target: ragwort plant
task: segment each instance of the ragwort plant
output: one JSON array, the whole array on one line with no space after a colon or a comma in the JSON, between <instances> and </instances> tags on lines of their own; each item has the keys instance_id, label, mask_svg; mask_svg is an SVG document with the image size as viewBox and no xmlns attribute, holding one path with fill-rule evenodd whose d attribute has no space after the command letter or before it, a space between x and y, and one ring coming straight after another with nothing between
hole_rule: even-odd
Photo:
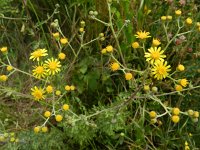
<instances>
[{"instance_id":1,"label":"ragwort plant","mask_svg":"<svg viewBox=\"0 0 200 150\"><path fill-rule=\"evenodd\" d=\"M24 74L33 78L33 82L29 92L24 94L17 91L12 90L12 94L33 100L40 104L39 116L43 119L34 124L32 131L26 136L22 133L20 138L13 138L13 134L9 136L4 129L1 131L0 140L3 144L8 144L11 148L13 144L20 149L27 149L23 146L31 142L30 138L26 138L34 133L35 146L32 146L33 149L44 148L54 149L56 147L51 142L45 147L35 143L44 138L44 142L51 135L61 134L59 150L66 146L66 141L68 149L72 148L113 149L118 149L122 148L127 149L192 149L197 148L193 136L198 129L193 129L198 125L199 119L199 112L188 107L182 107L181 103L185 96L192 93L192 91L199 88L199 84L194 86L192 81L184 76L187 71L187 66L183 65L184 60L176 61L174 54L179 54L179 45L189 38L193 37L197 40L200 30L200 24L189 17L182 14L182 9L175 9L174 11L159 17L153 24L154 28L162 28L163 32L158 35L154 32L149 31L150 27L139 26L136 32L132 34L132 39L131 43L119 40L128 33L127 28L132 25L130 20L124 20L123 24L117 23L120 13L116 9L121 2L117 2L110 0L106 1L108 21L101 20L96 10L89 10L88 15L89 21L80 20L73 37L63 33L58 20L56 19L50 23L50 32L49 34L54 45L54 51L41 46L39 46L31 52L29 57L30 65L29 71L25 71L18 68L13 64L9 57L11 51L5 44L0 49L2 54L1 63L2 72L0 79L2 83L1 90L9 92L5 82L12 79L12 75L17 72ZM93 78L100 79L96 76L101 76L101 86L102 98L107 100L103 102L97 102L98 105L89 107L82 101L84 92L92 92L93 86L86 90L84 85L80 83L95 82ZM98 63L91 65L93 73L86 81L84 76L88 70L88 65L86 60L90 58L87 52L97 41L100 45L99 49L96 61L91 63ZM87 22L102 24L105 28L104 32L100 31L98 36L89 40L84 38L88 34ZM141 3L139 9L147 16L151 11L147 6ZM76 77L82 73L82 78ZM79 70L78 74L76 71L77 67ZM58 4L56 10L60 7ZM97 96L101 96L100 92ZM49 17L47 21L51 20Z\"/></svg>"}]
</instances>

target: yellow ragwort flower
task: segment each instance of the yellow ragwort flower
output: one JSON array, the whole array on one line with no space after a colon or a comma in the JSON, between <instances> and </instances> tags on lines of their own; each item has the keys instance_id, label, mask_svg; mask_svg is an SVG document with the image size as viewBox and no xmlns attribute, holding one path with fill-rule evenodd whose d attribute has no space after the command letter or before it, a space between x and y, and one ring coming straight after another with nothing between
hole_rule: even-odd
<instances>
[{"instance_id":1,"label":"yellow ragwort flower","mask_svg":"<svg viewBox=\"0 0 200 150\"><path fill-rule=\"evenodd\" d=\"M8 49L7 47L3 47L0 49L2 53L7 53Z\"/></svg>"},{"instance_id":2,"label":"yellow ragwort flower","mask_svg":"<svg viewBox=\"0 0 200 150\"><path fill-rule=\"evenodd\" d=\"M181 79L179 82L180 85L184 87L186 87L188 84L188 80L186 79Z\"/></svg>"},{"instance_id":3,"label":"yellow ragwort flower","mask_svg":"<svg viewBox=\"0 0 200 150\"><path fill-rule=\"evenodd\" d=\"M6 71L9 71L13 70L13 67L9 65L9 67L8 65L6 69L8 70Z\"/></svg>"},{"instance_id":4,"label":"yellow ragwort flower","mask_svg":"<svg viewBox=\"0 0 200 150\"><path fill-rule=\"evenodd\" d=\"M176 85L175 88L176 91L182 91L183 89L184 88L180 85Z\"/></svg>"},{"instance_id":5,"label":"yellow ragwort flower","mask_svg":"<svg viewBox=\"0 0 200 150\"><path fill-rule=\"evenodd\" d=\"M151 37L149 32L144 31L140 31L136 33L138 34L134 35L137 36L135 37L140 39L143 40L147 38Z\"/></svg>"},{"instance_id":6,"label":"yellow ragwort flower","mask_svg":"<svg viewBox=\"0 0 200 150\"><path fill-rule=\"evenodd\" d=\"M172 16L168 16L170 15L166 16L168 20L172 20Z\"/></svg>"},{"instance_id":7,"label":"yellow ragwort flower","mask_svg":"<svg viewBox=\"0 0 200 150\"><path fill-rule=\"evenodd\" d=\"M107 53L107 49L105 48L104 47L101 51L102 54L106 54Z\"/></svg>"},{"instance_id":8,"label":"yellow ragwort flower","mask_svg":"<svg viewBox=\"0 0 200 150\"><path fill-rule=\"evenodd\" d=\"M34 126L34 132L37 133L39 132L41 127L40 126L36 126L35 128Z\"/></svg>"},{"instance_id":9,"label":"yellow ragwort flower","mask_svg":"<svg viewBox=\"0 0 200 150\"><path fill-rule=\"evenodd\" d=\"M146 57L146 61L150 62L150 64L153 64L158 62L159 61L164 61L164 58L167 56L163 54L164 52L164 50L161 50L161 47L156 48L158 47L151 47L151 48L147 50L150 52L145 52L145 56L143 57Z\"/></svg>"},{"instance_id":10,"label":"yellow ragwort flower","mask_svg":"<svg viewBox=\"0 0 200 150\"><path fill-rule=\"evenodd\" d=\"M53 87L50 85L49 84L46 88L47 93L52 93L53 91Z\"/></svg>"},{"instance_id":11,"label":"yellow ragwort flower","mask_svg":"<svg viewBox=\"0 0 200 150\"><path fill-rule=\"evenodd\" d=\"M32 90L31 94L34 98L34 99L38 101L44 99L45 99L45 94L44 96L45 92L42 88L39 88L35 86L32 88L31 87L31 92Z\"/></svg>"},{"instance_id":12,"label":"yellow ragwort flower","mask_svg":"<svg viewBox=\"0 0 200 150\"><path fill-rule=\"evenodd\" d=\"M132 73L125 73L125 79L127 80L131 80L133 77Z\"/></svg>"},{"instance_id":13,"label":"yellow ragwort flower","mask_svg":"<svg viewBox=\"0 0 200 150\"><path fill-rule=\"evenodd\" d=\"M57 37L58 39L60 35L59 32L55 32L57 33L52 33L53 37L57 39Z\"/></svg>"},{"instance_id":14,"label":"yellow ragwort flower","mask_svg":"<svg viewBox=\"0 0 200 150\"><path fill-rule=\"evenodd\" d=\"M161 16L161 20L164 21L168 18L165 16Z\"/></svg>"},{"instance_id":15,"label":"yellow ragwort flower","mask_svg":"<svg viewBox=\"0 0 200 150\"><path fill-rule=\"evenodd\" d=\"M179 64L177 68L179 71L184 71L185 69L185 67L181 64Z\"/></svg>"},{"instance_id":16,"label":"yellow ragwort flower","mask_svg":"<svg viewBox=\"0 0 200 150\"><path fill-rule=\"evenodd\" d=\"M154 111L153 111L149 112L150 119L151 118L156 118L157 117L157 113Z\"/></svg>"},{"instance_id":17,"label":"yellow ragwort flower","mask_svg":"<svg viewBox=\"0 0 200 150\"><path fill-rule=\"evenodd\" d=\"M46 78L44 77L48 74L47 73L45 69L43 64L41 64L37 66L34 66L34 69L32 70L33 74L33 76L39 79L44 78Z\"/></svg>"},{"instance_id":18,"label":"yellow ragwort flower","mask_svg":"<svg viewBox=\"0 0 200 150\"><path fill-rule=\"evenodd\" d=\"M59 90L58 90L54 93L58 96L62 95L61 94L61 91Z\"/></svg>"},{"instance_id":19,"label":"yellow ragwort flower","mask_svg":"<svg viewBox=\"0 0 200 150\"><path fill-rule=\"evenodd\" d=\"M63 116L58 114L58 115L55 116L55 120L58 122L61 122L63 118Z\"/></svg>"},{"instance_id":20,"label":"yellow ragwort flower","mask_svg":"<svg viewBox=\"0 0 200 150\"><path fill-rule=\"evenodd\" d=\"M113 52L113 46L109 45L106 47L106 51L109 52Z\"/></svg>"},{"instance_id":21,"label":"yellow ragwort flower","mask_svg":"<svg viewBox=\"0 0 200 150\"><path fill-rule=\"evenodd\" d=\"M180 117L176 115L172 115L171 120L173 121L171 122L178 123L180 121Z\"/></svg>"},{"instance_id":22,"label":"yellow ragwort flower","mask_svg":"<svg viewBox=\"0 0 200 150\"><path fill-rule=\"evenodd\" d=\"M42 57L49 55L47 54L47 50L45 49L36 49L35 51L30 54L30 56L31 54L30 59L33 59L34 62L35 58L38 62L39 61L41 56Z\"/></svg>"},{"instance_id":23,"label":"yellow ragwort flower","mask_svg":"<svg viewBox=\"0 0 200 150\"><path fill-rule=\"evenodd\" d=\"M71 85L70 88L71 91L74 91L76 87L73 85Z\"/></svg>"},{"instance_id":24,"label":"yellow ragwort flower","mask_svg":"<svg viewBox=\"0 0 200 150\"><path fill-rule=\"evenodd\" d=\"M179 16L182 14L181 10L176 10L175 13L178 17Z\"/></svg>"},{"instance_id":25,"label":"yellow ragwort flower","mask_svg":"<svg viewBox=\"0 0 200 150\"><path fill-rule=\"evenodd\" d=\"M65 54L61 52L61 53L58 54L58 56L60 60L64 60L66 57L66 55Z\"/></svg>"},{"instance_id":26,"label":"yellow ragwort flower","mask_svg":"<svg viewBox=\"0 0 200 150\"><path fill-rule=\"evenodd\" d=\"M185 21L187 25L191 25L193 22L191 18L187 18Z\"/></svg>"},{"instance_id":27,"label":"yellow ragwort flower","mask_svg":"<svg viewBox=\"0 0 200 150\"><path fill-rule=\"evenodd\" d=\"M44 134L45 133L48 131L48 127L45 126L41 128L41 130Z\"/></svg>"},{"instance_id":28,"label":"yellow ragwort flower","mask_svg":"<svg viewBox=\"0 0 200 150\"><path fill-rule=\"evenodd\" d=\"M44 66L49 76L50 75L54 75L62 70L60 70L61 65L59 60L58 62L58 59L51 58L51 59L46 60Z\"/></svg>"},{"instance_id":29,"label":"yellow ragwort flower","mask_svg":"<svg viewBox=\"0 0 200 150\"><path fill-rule=\"evenodd\" d=\"M154 78L156 78L158 80L163 80L161 79L166 78L169 73L167 73L171 70L170 68L171 66L166 64L168 63L165 61L158 61L158 62L154 64L153 68L151 69L152 71L153 76L154 74Z\"/></svg>"},{"instance_id":30,"label":"yellow ragwort flower","mask_svg":"<svg viewBox=\"0 0 200 150\"><path fill-rule=\"evenodd\" d=\"M6 82L5 81L9 78L5 75L0 75L0 81Z\"/></svg>"},{"instance_id":31,"label":"yellow ragwort flower","mask_svg":"<svg viewBox=\"0 0 200 150\"><path fill-rule=\"evenodd\" d=\"M66 111L69 110L69 105L68 104L64 104L62 107L62 109Z\"/></svg>"},{"instance_id":32,"label":"yellow ragwort flower","mask_svg":"<svg viewBox=\"0 0 200 150\"><path fill-rule=\"evenodd\" d=\"M132 45L133 49L134 47L135 49L140 47L139 43L137 42L133 42Z\"/></svg>"},{"instance_id":33,"label":"yellow ragwort flower","mask_svg":"<svg viewBox=\"0 0 200 150\"><path fill-rule=\"evenodd\" d=\"M64 44L68 44L68 39L66 38L61 38L60 40L61 44L66 45Z\"/></svg>"},{"instance_id":34,"label":"yellow ragwort flower","mask_svg":"<svg viewBox=\"0 0 200 150\"><path fill-rule=\"evenodd\" d=\"M160 45L161 43L159 39L155 38L155 40L153 37L152 45L156 47Z\"/></svg>"},{"instance_id":35,"label":"yellow ragwort flower","mask_svg":"<svg viewBox=\"0 0 200 150\"><path fill-rule=\"evenodd\" d=\"M110 67L112 71L116 71L120 69L120 65L116 62L113 62L110 66Z\"/></svg>"},{"instance_id":36,"label":"yellow ragwort flower","mask_svg":"<svg viewBox=\"0 0 200 150\"><path fill-rule=\"evenodd\" d=\"M66 85L65 88L66 91L70 91L71 89L72 88L68 85Z\"/></svg>"}]
</instances>

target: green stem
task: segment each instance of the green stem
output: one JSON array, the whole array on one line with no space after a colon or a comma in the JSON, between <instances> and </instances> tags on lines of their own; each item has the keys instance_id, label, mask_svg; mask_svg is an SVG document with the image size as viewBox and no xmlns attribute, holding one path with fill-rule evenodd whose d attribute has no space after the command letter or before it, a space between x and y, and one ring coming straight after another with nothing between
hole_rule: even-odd
<instances>
[{"instance_id":1,"label":"green stem","mask_svg":"<svg viewBox=\"0 0 200 150\"><path fill-rule=\"evenodd\" d=\"M108 7L109 16L109 20L110 28L115 39L118 49L120 56L122 60L124 66L126 66L125 60L123 56L121 48L116 34L114 30L113 24L112 21L111 6L110 8L111 4L109 3L107 3Z\"/></svg>"}]
</instances>

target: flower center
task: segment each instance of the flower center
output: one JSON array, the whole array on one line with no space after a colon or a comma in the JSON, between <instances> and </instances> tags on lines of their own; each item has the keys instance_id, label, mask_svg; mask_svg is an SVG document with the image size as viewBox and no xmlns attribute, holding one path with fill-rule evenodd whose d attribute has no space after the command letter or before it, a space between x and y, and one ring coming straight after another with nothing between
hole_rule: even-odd
<instances>
[{"instance_id":1,"label":"flower center","mask_svg":"<svg viewBox=\"0 0 200 150\"><path fill-rule=\"evenodd\" d=\"M42 93L42 92L38 90L36 91L35 92L35 97L39 99L41 99L43 94Z\"/></svg>"},{"instance_id":2,"label":"flower center","mask_svg":"<svg viewBox=\"0 0 200 150\"><path fill-rule=\"evenodd\" d=\"M157 51L151 53L151 57L154 59L159 59L160 57L160 53Z\"/></svg>"},{"instance_id":3,"label":"flower center","mask_svg":"<svg viewBox=\"0 0 200 150\"><path fill-rule=\"evenodd\" d=\"M41 57L42 56L42 52L40 51L35 51L33 55L33 56L37 57Z\"/></svg>"},{"instance_id":4,"label":"flower center","mask_svg":"<svg viewBox=\"0 0 200 150\"><path fill-rule=\"evenodd\" d=\"M36 73L38 74L42 74L44 70L45 69L41 66L38 66L36 69Z\"/></svg>"},{"instance_id":5,"label":"flower center","mask_svg":"<svg viewBox=\"0 0 200 150\"><path fill-rule=\"evenodd\" d=\"M166 68L165 68L161 66L161 67L158 68L157 72L161 75L167 74L166 73Z\"/></svg>"},{"instance_id":6,"label":"flower center","mask_svg":"<svg viewBox=\"0 0 200 150\"><path fill-rule=\"evenodd\" d=\"M57 63L55 62L49 62L49 68L52 70L56 70L57 66Z\"/></svg>"},{"instance_id":7,"label":"flower center","mask_svg":"<svg viewBox=\"0 0 200 150\"><path fill-rule=\"evenodd\" d=\"M148 36L144 33L140 33L139 37L142 39L146 38Z\"/></svg>"}]
</instances>

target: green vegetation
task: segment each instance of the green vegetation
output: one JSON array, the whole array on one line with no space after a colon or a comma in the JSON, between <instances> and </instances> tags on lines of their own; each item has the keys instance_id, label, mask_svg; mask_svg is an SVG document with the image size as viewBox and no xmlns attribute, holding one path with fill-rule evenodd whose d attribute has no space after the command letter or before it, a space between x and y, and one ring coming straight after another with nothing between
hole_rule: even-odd
<instances>
[{"instance_id":1,"label":"green vegetation","mask_svg":"<svg viewBox=\"0 0 200 150\"><path fill-rule=\"evenodd\" d=\"M0 48L0 149L12 150L65 149L132 149L141 150L148 149L152 150L169 149L198 149L200 145L199 138L200 84L200 53L199 48L200 44L200 17L198 1L152 0L93 0L25 0L21 1L17 0L0 1L0 35L1 39Z\"/></svg>"}]
</instances>

